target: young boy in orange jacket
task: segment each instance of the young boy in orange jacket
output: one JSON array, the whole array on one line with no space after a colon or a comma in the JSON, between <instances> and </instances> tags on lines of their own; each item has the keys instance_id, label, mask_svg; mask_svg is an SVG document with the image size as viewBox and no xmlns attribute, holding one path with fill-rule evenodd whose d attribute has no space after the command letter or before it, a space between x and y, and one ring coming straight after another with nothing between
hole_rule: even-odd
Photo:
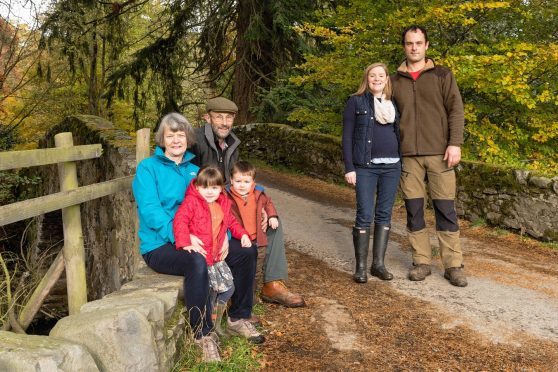
<instances>
[{"instance_id":1,"label":"young boy in orange jacket","mask_svg":"<svg viewBox=\"0 0 558 372\"><path fill-rule=\"evenodd\" d=\"M266 246L266 252L263 264L264 282L260 294L261 299L267 302L278 303L287 307L298 307L305 306L304 299L300 295L290 292L283 282L287 279L287 265L282 234L272 234L273 242L268 241L267 227L277 231L279 227L279 221L276 209L271 200L265 193L263 187L255 183L256 168L250 163L245 161L237 161L231 169L231 187L227 190L229 198L233 201L231 211L249 234L251 240L256 241L258 248ZM266 227L262 226L263 212L264 210L268 222Z\"/></svg>"}]
</instances>

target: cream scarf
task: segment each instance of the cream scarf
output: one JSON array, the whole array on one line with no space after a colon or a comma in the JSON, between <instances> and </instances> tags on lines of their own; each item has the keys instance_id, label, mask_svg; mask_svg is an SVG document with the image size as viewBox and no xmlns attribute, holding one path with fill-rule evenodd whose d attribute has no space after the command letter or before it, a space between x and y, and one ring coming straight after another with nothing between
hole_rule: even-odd
<instances>
[{"instance_id":1,"label":"cream scarf","mask_svg":"<svg viewBox=\"0 0 558 372\"><path fill-rule=\"evenodd\" d=\"M385 99L385 95L382 95L381 100L374 96L374 105L375 117L377 121L381 124L387 124L395 122L395 108L391 100Z\"/></svg>"}]
</instances>

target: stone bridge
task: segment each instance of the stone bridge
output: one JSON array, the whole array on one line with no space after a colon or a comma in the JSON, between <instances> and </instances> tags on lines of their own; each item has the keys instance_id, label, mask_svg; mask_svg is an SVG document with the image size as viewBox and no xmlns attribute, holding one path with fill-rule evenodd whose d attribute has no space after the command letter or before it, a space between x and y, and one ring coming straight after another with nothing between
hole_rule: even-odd
<instances>
[{"instance_id":1,"label":"stone bridge","mask_svg":"<svg viewBox=\"0 0 558 372\"><path fill-rule=\"evenodd\" d=\"M137 254L135 207L132 194L128 191L82 204L82 221L87 260L88 303L83 306L80 313L60 319L48 336L29 336L0 332L0 370L128 370L168 370L173 365L187 329L183 311L181 278L155 274L143 265ZM462 217L473 219L481 218L490 223L519 231L544 240L557 241L558 178L548 179L517 170L493 167L484 164L465 162L459 170L459 211ZM273 164L281 164L319 178L341 182L343 172L339 138L313 134L276 124L252 124L235 130L244 143L243 149L249 149L251 157L256 157ZM77 116L68 118L48 133L40 147L52 147L54 134L66 131L73 132L75 144L102 143L104 151L102 158L81 162L78 166L80 186L133 174L135 170L135 140L128 133L114 128L111 123L97 117L87 116ZM38 220L36 231L37 249L44 249L62 240L60 212L45 215ZM35 194L44 195L58 190L58 179L54 167L44 167L36 170L44 181Z\"/></svg>"}]
</instances>

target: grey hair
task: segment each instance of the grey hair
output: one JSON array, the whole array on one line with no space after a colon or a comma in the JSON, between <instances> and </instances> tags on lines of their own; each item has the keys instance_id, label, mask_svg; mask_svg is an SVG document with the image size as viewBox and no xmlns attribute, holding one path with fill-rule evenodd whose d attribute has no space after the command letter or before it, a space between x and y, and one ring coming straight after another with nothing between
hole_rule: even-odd
<instances>
[{"instance_id":1,"label":"grey hair","mask_svg":"<svg viewBox=\"0 0 558 372\"><path fill-rule=\"evenodd\" d=\"M159 126L155 135L155 139L156 143L159 147L164 148L164 131L166 127L173 132L181 131L185 132L187 141L187 146L190 147L195 143L195 134L194 130L192 126L186 118L182 115L178 113L173 112L166 115L161 119Z\"/></svg>"}]
</instances>

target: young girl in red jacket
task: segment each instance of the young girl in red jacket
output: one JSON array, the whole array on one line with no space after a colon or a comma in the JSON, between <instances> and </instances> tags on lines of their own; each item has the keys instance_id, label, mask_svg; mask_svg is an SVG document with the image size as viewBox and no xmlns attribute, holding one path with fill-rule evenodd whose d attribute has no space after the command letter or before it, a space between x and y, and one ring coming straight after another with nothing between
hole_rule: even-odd
<instances>
[{"instance_id":1,"label":"young girl in red jacket","mask_svg":"<svg viewBox=\"0 0 558 372\"><path fill-rule=\"evenodd\" d=\"M233 277L230 269L225 261L228 251L228 243L227 230L229 230L234 238L239 239L242 247L251 247L252 243L247 232L239 223L231 212L231 202L224 193L224 179L219 169L209 165L201 169L196 177L188 187L184 200L178 209L173 224L173 230L177 249L181 249L202 254L206 260L214 307L213 317L217 333L223 333L220 327L221 320L228 301L234 293ZM263 336L259 334L252 337L250 341L257 343L263 342ZM234 334L234 327L229 327Z\"/></svg>"}]
</instances>

